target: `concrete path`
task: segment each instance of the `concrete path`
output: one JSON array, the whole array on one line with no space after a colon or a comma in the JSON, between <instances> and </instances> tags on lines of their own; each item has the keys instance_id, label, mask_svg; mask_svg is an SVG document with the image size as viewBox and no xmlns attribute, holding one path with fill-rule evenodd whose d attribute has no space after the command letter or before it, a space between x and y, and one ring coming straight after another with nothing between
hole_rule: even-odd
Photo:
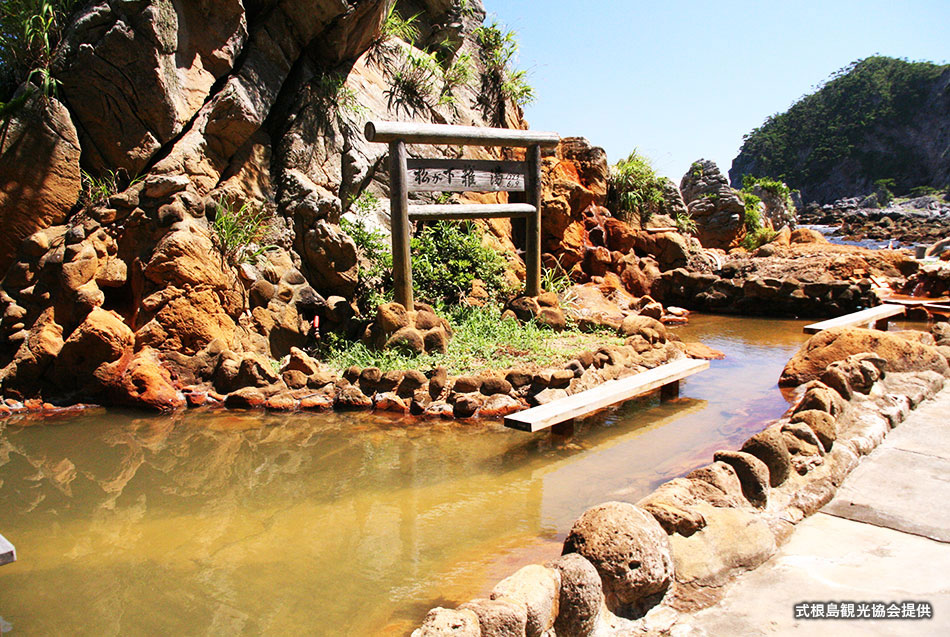
<instances>
[{"instance_id":1,"label":"concrete path","mask_svg":"<svg viewBox=\"0 0 950 637\"><path fill-rule=\"evenodd\" d=\"M816 514L800 523L789 541L765 564L738 579L718 604L695 614L672 630L674 636L765 635L899 636L950 635L950 388L912 412L847 478L834 499ZM869 613L872 619L802 619L801 615L813 616L817 612L854 615ZM928 604L933 616L929 619L906 617L927 612ZM875 609L886 618L873 619Z\"/></svg>"}]
</instances>

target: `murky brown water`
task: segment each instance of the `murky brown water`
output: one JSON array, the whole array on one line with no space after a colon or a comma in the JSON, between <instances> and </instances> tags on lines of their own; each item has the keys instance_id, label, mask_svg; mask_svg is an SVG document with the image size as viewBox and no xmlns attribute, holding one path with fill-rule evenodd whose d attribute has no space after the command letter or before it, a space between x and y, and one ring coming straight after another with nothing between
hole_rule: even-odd
<instances>
[{"instance_id":1,"label":"murky brown water","mask_svg":"<svg viewBox=\"0 0 950 637\"><path fill-rule=\"evenodd\" d=\"M804 340L800 322L696 316L680 333L725 351L729 357L684 383L681 400L660 405L655 398L637 401L583 422L569 441L511 431L493 423L456 425L361 415L278 415L190 412L164 417L103 411L41 424L0 423L0 531L17 546L19 562L0 568L0 615L15 635L302 634L337 635L406 634L434 604L456 604L480 593L521 564L554 557L571 523L586 507L608 499L637 500L662 482L710 460L714 449L735 446L788 406L775 384L783 364Z\"/></svg>"}]
</instances>

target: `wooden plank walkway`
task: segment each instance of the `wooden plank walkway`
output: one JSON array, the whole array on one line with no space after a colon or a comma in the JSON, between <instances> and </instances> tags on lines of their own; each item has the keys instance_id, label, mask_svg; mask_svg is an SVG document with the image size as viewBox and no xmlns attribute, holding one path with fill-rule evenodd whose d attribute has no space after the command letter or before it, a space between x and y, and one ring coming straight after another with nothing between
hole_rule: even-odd
<instances>
[{"instance_id":1,"label":"wooden plank walkway","mask_svg":"<svg viewBox=\"0 0 950 637\"><path fill-rule=\"evenodd\" d=\"M543 405L509 415L503 420L506 427L528 432L535 432L579 417L660 388L664 399L678 395L678 386L681 379L708 368L710 362L705 360L684 359L662 365L653 369L620 379L609 381L595 388Z\"/></svg>"},{"instance_id":2,"label":"wooden plank walkway","mask_svg":"<svg viewBox=\"0 0 950 637\"><path fill-rule=\"evenodd\" d=\"M16 561L16 552L13 545L0 534L0 565L11 563Z\"/></svg>"},{"instance_id":3,"label":"wooden plank walkway","mask_svg":"<svg viewBox=\"0 0 950 637\"><path fill-rule=\"evenodd\" d=\"M865 325L873 322L876 329L887 330L888 319L893 316L905 314L905 307L897 304L884 304L879 306L870 308L835 318L804 326L803 331L807 334L814 334L826 329L840 327Z\"/></svg>"}]
</instances>

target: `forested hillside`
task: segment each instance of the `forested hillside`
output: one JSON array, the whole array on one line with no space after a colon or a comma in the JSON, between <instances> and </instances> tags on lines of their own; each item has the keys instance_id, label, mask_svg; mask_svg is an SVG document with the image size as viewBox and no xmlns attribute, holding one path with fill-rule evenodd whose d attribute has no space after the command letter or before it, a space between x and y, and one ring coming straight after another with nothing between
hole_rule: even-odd
<instances>
[{"instance_id":1,"label":"forested hillside","mask_svg":"<svg viewBox=\"0 0 950 637\"><path fill-rule=\"evenodd\" d=\"M744 175L778 178L801 191L804 199L825 203L840 197L870 194L881 179L899 195L921 186L940 188L950 183L950 66L876 56L860 60L839 71L816 92L802 98L784 113L772 116L748 135L729 172L733 186L741 186Z\"/></svg>"}]
</instances>

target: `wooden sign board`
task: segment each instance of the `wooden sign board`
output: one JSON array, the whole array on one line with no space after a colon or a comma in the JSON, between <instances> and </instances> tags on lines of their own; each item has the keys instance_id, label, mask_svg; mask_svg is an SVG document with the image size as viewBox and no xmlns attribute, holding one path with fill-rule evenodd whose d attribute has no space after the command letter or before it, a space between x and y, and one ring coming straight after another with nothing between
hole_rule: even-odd
<instances>
[{"instance_id":1,"label":"wooden sign board","mask_svg":"<svg viewBox=\"0 0 950 637\"><path fill-rule=\"evenodd\" d=\"M421 159L407 160L407 179L409 192L517 192L525 190L527 168L525 162L480 160Z\"/></svg>"}]
</instances>

